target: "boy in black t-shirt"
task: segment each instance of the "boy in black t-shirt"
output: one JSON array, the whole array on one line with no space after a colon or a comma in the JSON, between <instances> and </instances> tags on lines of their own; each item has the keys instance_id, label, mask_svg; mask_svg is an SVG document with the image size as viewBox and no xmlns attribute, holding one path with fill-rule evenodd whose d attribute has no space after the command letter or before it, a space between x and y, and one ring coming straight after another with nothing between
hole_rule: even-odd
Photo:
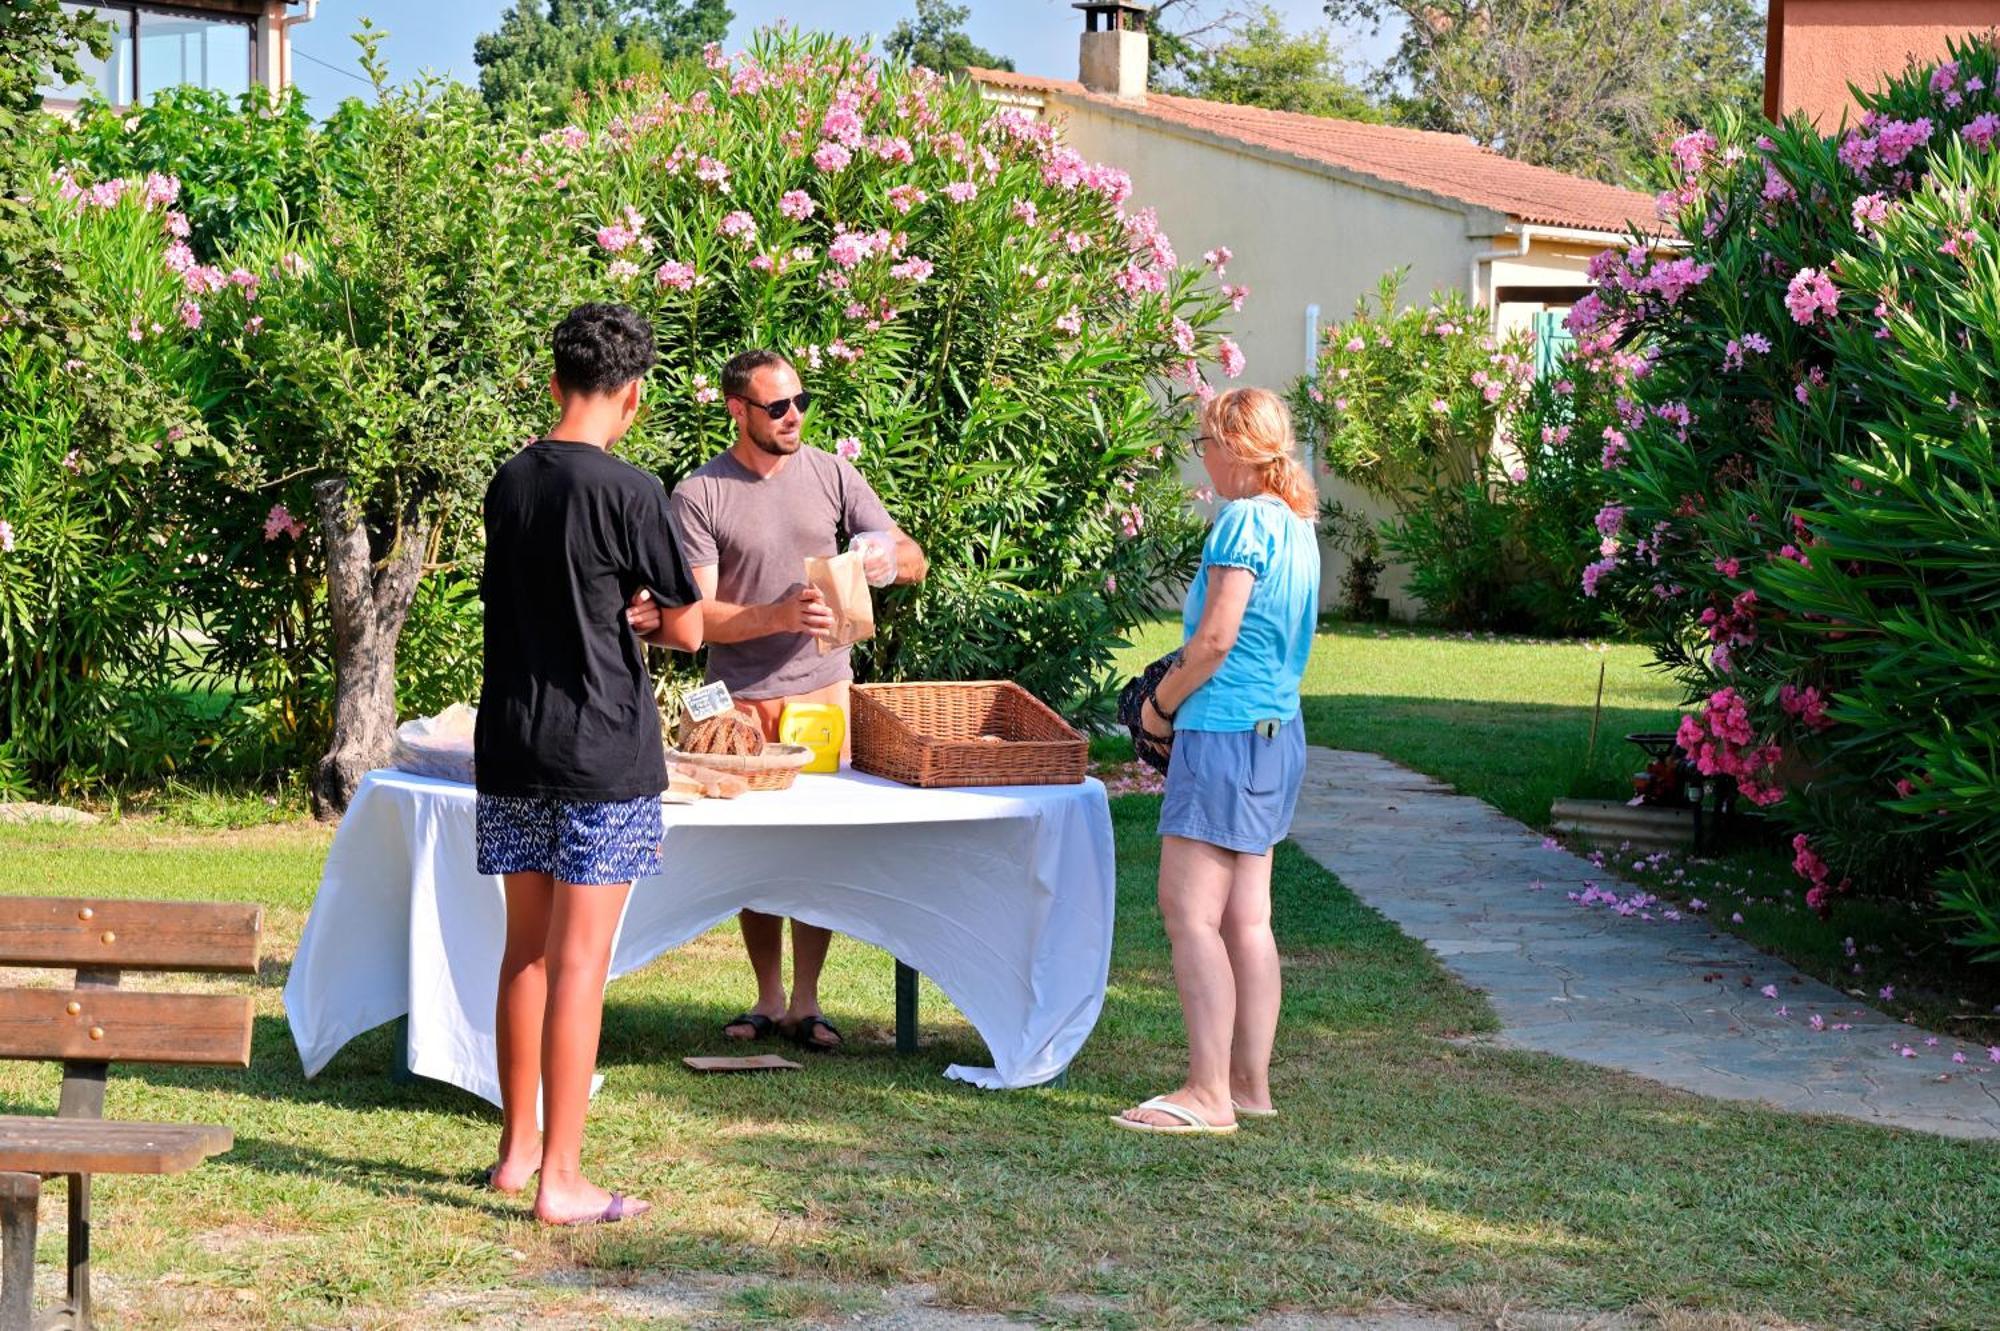
<instances>
[{"instance_id":1,"label":"boy in black t-shirt","mask_svg":"<svg viewBox=\"0 0 2000 1331\"><path fill-rule=\"evenodd\" d=\"M652 328L635 311L616 305L587 304L567 315L555 332L552 393L562 415L549 436L525 447L498 469L485 497L484 682L475 732L478 872L503 876L508 917L495 1024L503 1118L498 1161L487 1177L497 1191L517 1193L539 1169L535 1214L552 1224L610 1222L642 1215L649 1205L596 1187L580 1173L582 1131L597 1050L611 946L633 881L659 870L666 767L644 648L626 615L648 626L647 642L692 653L702 644L701 603L674 537L661 481L609 455L633 423L655 355ZM538 1090L545 1132L534 1132Z\"/></svg>"}]
</instances>

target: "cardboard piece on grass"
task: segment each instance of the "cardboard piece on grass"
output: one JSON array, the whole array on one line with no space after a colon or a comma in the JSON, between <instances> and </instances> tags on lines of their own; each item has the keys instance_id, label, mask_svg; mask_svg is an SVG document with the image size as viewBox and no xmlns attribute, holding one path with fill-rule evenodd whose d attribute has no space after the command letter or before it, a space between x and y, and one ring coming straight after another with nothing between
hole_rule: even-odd
<instances>
[{"instance_id":1,"label":"cardboard piece on grass","mask_svg":"<svg viewBox=\"0 0 2000 1331\"><path fill-rule=\"evenodd\" d=\"M683 1063L696 1072L708 1073L777 1070L802 1070L803 1066L773 1053L739 1057L711 1056L691 1056L683 1058Z\"/></svg>"}]
</instances>

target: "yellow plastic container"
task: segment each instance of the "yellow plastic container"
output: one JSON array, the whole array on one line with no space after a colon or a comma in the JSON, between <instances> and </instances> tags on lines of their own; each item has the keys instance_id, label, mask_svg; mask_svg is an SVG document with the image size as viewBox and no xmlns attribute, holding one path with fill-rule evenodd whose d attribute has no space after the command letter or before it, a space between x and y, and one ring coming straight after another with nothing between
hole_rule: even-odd
<instances>
[{"instance_id":1,"label":"yellow plastic container","mask_svg":"<svg viewBox=\"0 0 2000 1331\"><path fill-rule=\"evenodd\" d=\"M801 770L808 773L832 773L838 770L846 734L846 717L843 709L834 704L820 703L792 703L786 705L780 717L779 740L784 743L803 745L813 751L813 759Z\"/></svg>"}]
</instances>

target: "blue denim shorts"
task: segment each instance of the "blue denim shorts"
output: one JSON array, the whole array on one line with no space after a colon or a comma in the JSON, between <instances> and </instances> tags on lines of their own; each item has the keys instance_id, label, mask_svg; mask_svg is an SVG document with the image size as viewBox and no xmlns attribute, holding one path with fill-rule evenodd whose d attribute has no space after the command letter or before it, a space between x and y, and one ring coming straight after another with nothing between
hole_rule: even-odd
<instances>
[{"instance_id":1,"label":"blue denim shorts","mask_svg":"<svg viewBox=\"0 0 2000 1331\"><path fill-rule=\"evenodd\" d=\"M1226 732L1178 731L1175 735L1158 830L1159 834L1200 841L1240 853L1262 855L1286 837L1292 822L1305 770L1306 752L1302 720L1296 715L1268 738L1254 730Z\"/></svg>"},{"instance_id":2,"label":"blue denim shorts","mask_svg":"<svg viewBox=\"0 0 2000 1331\"><path fill-rule=\"evenodd\" d=\"M561 882L583 885L624 884L659 872L664 825L660 800L656 795L626 801L588 802L481 794L476 801L477 872L484 875L548 873Z\"/></svg>"}]
</instances>

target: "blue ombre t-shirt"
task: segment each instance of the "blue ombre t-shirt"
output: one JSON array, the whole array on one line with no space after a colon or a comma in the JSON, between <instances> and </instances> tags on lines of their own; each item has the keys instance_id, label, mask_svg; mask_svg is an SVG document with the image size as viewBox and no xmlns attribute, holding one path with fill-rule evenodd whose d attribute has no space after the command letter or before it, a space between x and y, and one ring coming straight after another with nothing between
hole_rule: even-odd
<instances>
[{"instance_id":1,"label":"blue ombre t-shirt","mask_svg":"<svg viewBox=\"0 0 2000 1331\"><path fill-rule=\"evenodd\" d=\"M1184 642L1196 632L1206 605L1209 568L1239 567L1254 573L1256 580L1236 641L1214 676L1183 702L1173 723L1177 730L1220 732L1248 731L1262 720L1288 721L1298 713L1300 688L1316 627L1321 560L1314 524L1271 495L1228 502L1218 515L1205 544L1201 564L1183 610Z\"/></svg>"}]
</instances>

